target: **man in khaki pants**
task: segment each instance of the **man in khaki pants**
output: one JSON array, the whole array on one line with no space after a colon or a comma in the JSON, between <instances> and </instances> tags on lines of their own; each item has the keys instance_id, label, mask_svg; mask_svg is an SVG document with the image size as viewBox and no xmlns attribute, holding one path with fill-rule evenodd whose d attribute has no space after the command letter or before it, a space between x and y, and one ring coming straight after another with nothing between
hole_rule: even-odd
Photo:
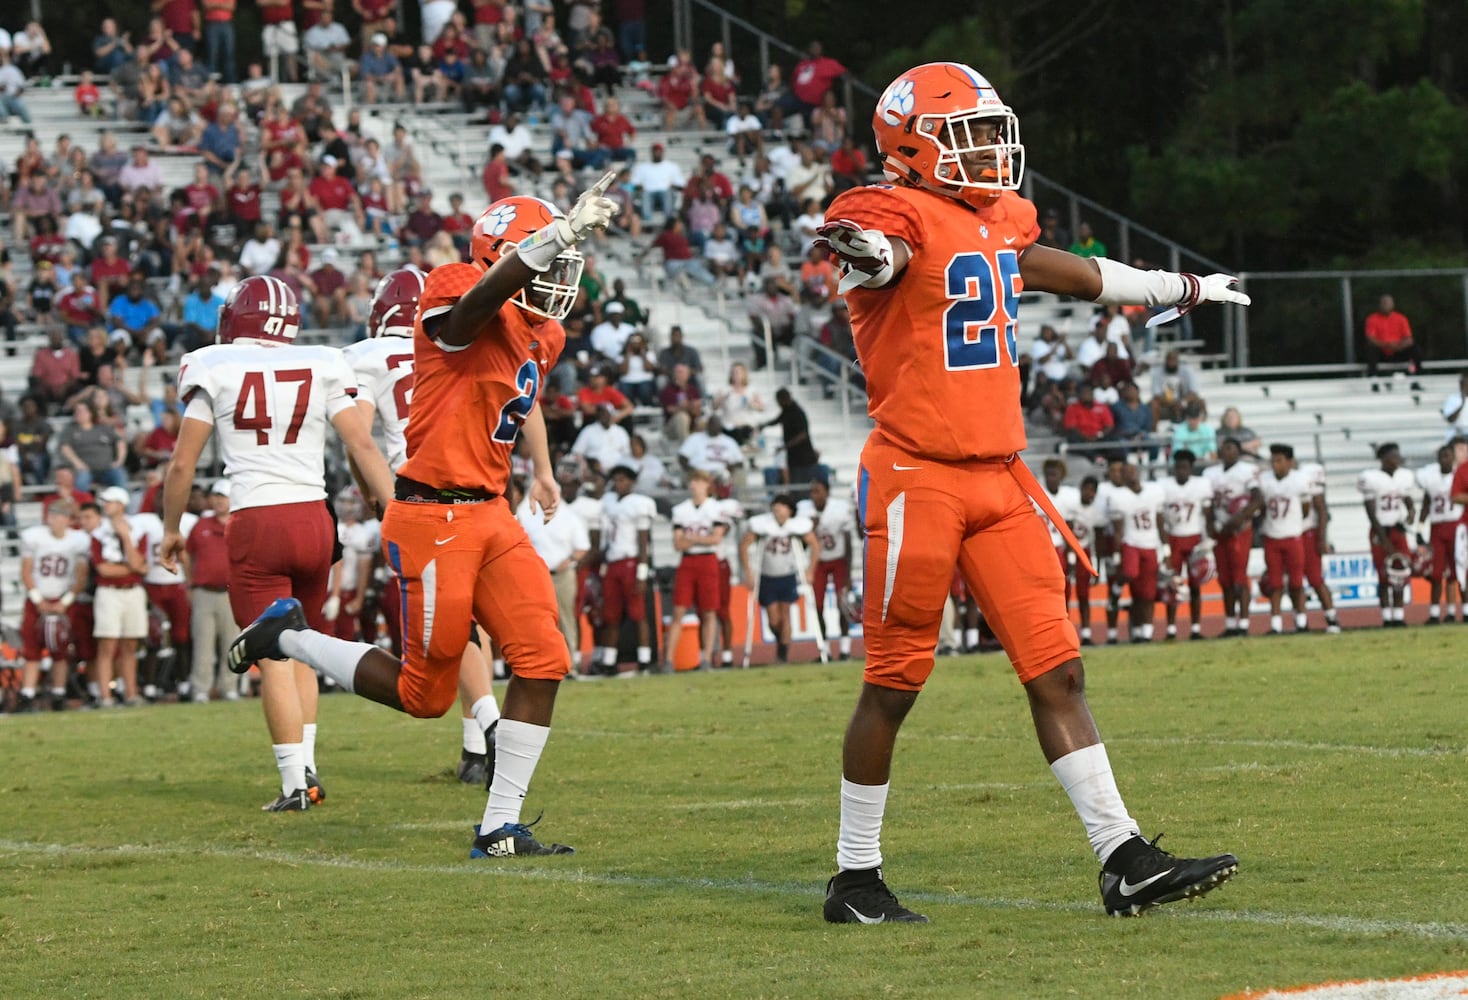
<instances>
[{"instance_id":1,"label":"man in khaki pants","mask_svg":"<svg viewBox=\"0 0 1468 1000\"><path fill-rule=\"evenodd\" d=\"M190 686L194 703L207 703L213 688L216 670L239 631L231 611L228 594L229 562L225 534L230 515L230 481L222 479L215 482L208 497L209 510L200 518L189 535L186 546L192 567L191 603L194 644ZM233 676L225 674L223 697L234 701L248 685L248 675L240 675L238 690Z\"/></svg>"},{"instance_id":2,"label":"man in khaki pants","mask_svg":"<svg viewBox=\"0 0 1468 1000\"><path fill-rule=\"evenodd\" d=\"M511 498L517 518L524 527L533 546L550 570L557 599L559 628L566 641L578 673L581 665L579 620L580 616L577 598L577 568L590 548L589 532L585 521L567 505L562 506L550 522L545 522L538 511L532 511L520 480L516 478L512 482Z\"/></svg>"}]
</instances>

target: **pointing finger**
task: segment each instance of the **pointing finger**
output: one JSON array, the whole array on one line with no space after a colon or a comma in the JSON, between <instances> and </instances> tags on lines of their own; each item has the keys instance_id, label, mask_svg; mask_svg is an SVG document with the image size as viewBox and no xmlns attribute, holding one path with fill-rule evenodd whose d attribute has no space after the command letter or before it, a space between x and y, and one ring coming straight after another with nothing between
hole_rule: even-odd
<instances>
[{"instance_id":1,"label":"pointing finger","mask_svg":"<svg viewBox=\"0 0 1468 1000\"><path fill-rule=\"evenodd\" d=\"M615 181L617 175L616 171L608 171L589 189L589 193L597 197L602 196L612 185Z\"/></svg>"}]
</instances>

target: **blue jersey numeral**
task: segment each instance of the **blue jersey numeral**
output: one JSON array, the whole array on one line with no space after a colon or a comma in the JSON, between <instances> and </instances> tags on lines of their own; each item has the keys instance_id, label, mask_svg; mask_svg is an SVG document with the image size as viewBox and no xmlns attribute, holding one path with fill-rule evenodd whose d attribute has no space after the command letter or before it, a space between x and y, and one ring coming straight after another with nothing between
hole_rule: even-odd
<instances>
[{"instance_id":1,"label":"blue jersey numeral","mask_svg":"<svg viewBox=\"0 0 1468 1000\"><path fill-rule=\"evenodd\" d=\"M945 365L949 371L990 369L1000 367L999 336L1001 323L1010 366L1017 365L1016 320L1019 298L1019 255L1013 250L997 251L993 261L983 253L956 254L949 263L945 275L945 294L952 301L944 313ZM994 267L998 268L997 283Z\"/></svg>"},{"instance_id":2,"label":"blue jersey numeral","mask_svg":"<svg viewBox=\"0 0 1468 1000\"><path fill-rule=\"evenodd\" d=\"M502 405L498 425L491 438L496 442L513 445L520 429L533 407L540 387L541 373L537 364L532 360L524 363L515 375L515 382L520 394Z\"/></svg>"}]
</instances>

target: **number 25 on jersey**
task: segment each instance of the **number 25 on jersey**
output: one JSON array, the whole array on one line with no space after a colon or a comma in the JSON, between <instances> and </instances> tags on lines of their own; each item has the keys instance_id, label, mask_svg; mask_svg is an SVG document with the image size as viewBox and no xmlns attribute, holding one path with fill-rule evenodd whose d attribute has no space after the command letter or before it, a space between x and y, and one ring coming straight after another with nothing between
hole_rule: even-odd
<instances>
[{"instance_id":1,"label":"number 25 on jersey","mask_svg":"<svg viewBox=\"0 0 1468 1000\"><path fill-rule=\"evenodd\" d=\"M994 369L1001 366L1000 347L1001 332L1010 367L1017 366L1016 320L1021 284L1018 255L1014 250L1000 250L992 258L983 252L957 253L949 262L945 272L945 293L950 302L943 315L944 330L945 368L950 371Z\"/></svg>"}]
</instances>

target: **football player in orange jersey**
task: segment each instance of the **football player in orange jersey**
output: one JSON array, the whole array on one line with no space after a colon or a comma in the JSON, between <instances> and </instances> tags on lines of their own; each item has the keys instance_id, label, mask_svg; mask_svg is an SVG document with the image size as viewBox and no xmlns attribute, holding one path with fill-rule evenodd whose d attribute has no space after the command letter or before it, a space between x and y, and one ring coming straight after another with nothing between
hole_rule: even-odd
<instances>
[{"instance_id":1,"label":"football player in orange jersey","mask_svg":"<svg viewBox=\"0 0 1468 1000\"><path fill-rule=\"evenodd\" d=\"M1017 363L1016 322L1021 289L1044 290L1100 303L1175 306L1180 314L1203 302L1249 303L1230 276L1143 271L1103 258L1087 259L1037 244L1036 208L1018 195L1024 156L1016 117L983 76L961 63L931 63L901 74L881 96L872 121L888 184L849 189L832 201L820 233L839 260L875 428L864 449L859 476L859 513L866 535L864 626L868 658L862 690L845 738L837 874L828 885L823 915L831 922L927 921L899 903L882 879L880 835L896 733L934 666L935 641L955 563L1024 683L1042 750L1078 812L1101 865L1100 888L1106 912L1124 915L1210 890L1238 870L1235 857L1176 858L1141 837L1122 800L1085 697L1078 638L1066 612L1064 580L1043 520L1032 513L1031 497L1063 532L1086 570L1090 564L1018 455L1026 445Z\"/></svg>"},{"instance_id":2,"label":"football player in orange jersey","mask_svg":"<svg viewBox=\"0 0 1468 1000\"><path fill-rule=\"evenodd\" d=\"M572 853L564 844L541 845L519 813L548 734L558 685L570 668L569 651L559 631L556 600L549 574L508 504L512 449L523 428L534 467L530 498L549 520L561 499L549 458L545 423L536 399L566 339L560 323L576 300L583 260L575 246L607 223L617 206L603 195L616 175L608 173L565 214L535 197L512 197L493 203L477 221L470 237L473 264L448 264L430 271L420 301L414 340L414 386L406 434L407 461L401 466L382 527L384 549L400 581L403 651L401 661L372 645L344 641L306 628L298 602L277 600L231 646L230 667L240 671L256 658L285 654L312 665L350 691L418 717L439 717L453 704L458 688L460 661L474 620L485 626L513 668L497 730L497 761L483 821L476 827L470 857Z\"/></svg>"}]
</instances>

